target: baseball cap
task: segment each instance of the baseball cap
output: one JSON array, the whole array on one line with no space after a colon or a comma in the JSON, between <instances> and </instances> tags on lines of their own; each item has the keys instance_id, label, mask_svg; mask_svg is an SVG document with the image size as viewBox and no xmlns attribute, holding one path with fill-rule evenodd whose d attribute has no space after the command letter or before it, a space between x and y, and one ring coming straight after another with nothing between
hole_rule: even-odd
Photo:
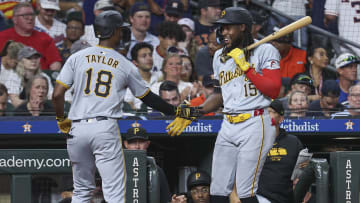
<instances>
[{"instance_id":1,"label":"baseball cap","mask_svg":"<svg viewBox=\"0 0 360 203\"><path fill-rule=\"evenodd\" d=\"M91 47L91 45L85 40L79 40L75 41L72 45L70 49L70 53L72 54L76 53L76 52L86 48Z\"/></svg>"},{"instance_id":2,"label":"baseball cap","mask_svg":"<svg viewBox=\"0 0 360 203\"><path fill-rule=\"evenodd\" d=\"M82 16L82 12L78 11L73 11L69 13L68 13L66 17L66 22L68 23L70 21L74 21L72 20L80 22L83 24L84 24Z\"/></svg>"},{"instance_id":3,"label":"baseball cap","mask_svg":"<svg viewBox=\"0 0 360 203\"><path fill-rule=\"evenodd\" d=\"M59 0L40 0L40 6L44 9L50 9L57 10L59 11L60 9L59 4Z\"/></svg>"},{"instance_id":4,"label":"baseball cap","mask_svg":"<svg viewBox=\"0 0 360 203\"><path fill-rule=\"evenodd\" d=\"M41 57L41 54L38 52L32 47L28 46L25 46L19 50L18 56L18 60L21 60L23 58L28 58L34 55L39 55L37 56Z\"/></svg>"},{"instance_id":5,"label":"baseball cap","mask_svg":"<svg viewBox=\"0 0 360 203\"><path fill-rule=\"evenodd\" d=\"M16 42L12 40L8 40L4 46L3 50L2 50L0 55L1 57L4 56L8 55L11 59L17 59L18 53L21 48L23 48L24 45L22 43Z\"/></svg>"},{"instance_id":6,"label":"baseball cap","mask_svg":"<svg viewBox=\"0 0 360 203\"><path fill-rule=\"evenodd\" d=\"M325 80L322 85L321 92L322 96L336 96L336 97L340 96L340 89L339 85L336 80Z\"/></svg>"},{"instance_id":7,"label":"baseball cap","mask_svg":"<svg viewBox=\"0 0 360 203\"><path fill-rule=\"evenodd\" d=\"M179 25L182 26L184 26L182 25L189 27L194 33L195 29L195 26L194 21L189 18L181 18L178 22Z\"/></svg>"},{"instance_id":8,"label":"baseball cap","mask_svg":"<svg viewBox=\"0 0 360 203\"><path fill-rule=\"evenodd\" d=\"M283 116L284 114L284 108L282 102L279 100L276 99L272 101L270 105L271 108L280 115Z\"/></svg>"},{"instance_id":9,"label":"baseball cap","mask_svg":"<svg viewBox=\"0 0 360 203\"><path fill-rule=\"evenodd\" d=\"M168 0L165 8L165 13L174 15L181 16L184 12L184 7L183 3L179 0L170 0L169 2Z\"/></svg>"},{"instance_id":10,"label":"baseball cap","mask_svg":"<svg viewBox=\"0 0 360 203\"><path fill-rule=\"evenodd\" d=\"M313 81L311 77L309 75L301 73L297 73L299 74L295 74L292 78L290 82L290 85L297 84L303 84L307 85L312 88L313 86Z\"/></svg>"},{"instance_id":11,"label":"baseball cap","mask_svg":"<svg viewBox=\"0 0 360 203\"><path fill-rule=\"evenodd\" d=\"M148 140L149 138L145 129L141 127L133 127L128 129L126 134L125 135L125 140L130 141L128 140L139 139Z\"/></svg>"},{"instance_id":12,"label":"baseball cap","mask_svg":"<svg viewBox=\"0 0 360 203\"><path fill-rule=\"evenodd\" d=\"M336 69L344 67L353 63L360 63L360 58L352 54L348 53L344 53L337 57L337 58L335 62Z\"/></svg>"},{"instance_id":13,"label":"baseball cap","mask_svg":"<svg viewBox=\"0 0 360 203\"><path fill-rule=\"evenodd\" d=\"M188 178L187 179L187 186L188 190L192 190L190 189L196 186L203 185L209 186L211 182L211 178L209 174L203 171L198 170L189 174Z\"/></svg>"},{"instance_id":14,"label":"baseball cap","mask_svg":"<svg viewBox=\"0 0 360 203\"><path fill-rule=\"evenodd\" d=\"M146 11L151 12L149 6L146 4L142 2L138 2L134 4L133 4L130 9L129 14L130 12L130 16L133 16L136 12L141 11Z\"/></svg>"},{"instance_id":15,"label":"baseball cap","mask_svg":"<svg viewBox=\"0 0 360 203\"><path fill-rule=\"evenodd\" d=\"M220 0L199 0L199 8L215 7L220 7L221 3L220 4Z\"/></svg>"},{"instance_id":16,"label":"baseball cap","mask_svg":"<svg viewBox=\"0 0 360 203\"><path fill-rule=\"evenodd\" d=\"M104 10L102 11L110 10L114 10L114 5L111 0L99 0L95 3L94 8L94 10Z\"/></svg>"},{"instance_id":17,"label":"baseball cap","mask_svg":"<svg viewBox=\"0 0 360 203\"><path fill-rule=\"evenodd\" d=\"M211 75L205 75L203 78L202 83L204 87L214 86L216 83L217 82L213 79L213 75L209 74Z\"/></svg>"},{"instance_id":18,"label":"baseball cap","mask_svg":"<svg viewBox=\"0 0 360 203\"><path fill-rule=\"evenodd\" d=\"M287 43L291 44L293 41L293 32L290 33L279 38L273 40L273 41L281 43ZM275 26L273 29L274 32L278 31L278 29L279 31L281 27L279 27Z\"/></svg>"}]
</instances>

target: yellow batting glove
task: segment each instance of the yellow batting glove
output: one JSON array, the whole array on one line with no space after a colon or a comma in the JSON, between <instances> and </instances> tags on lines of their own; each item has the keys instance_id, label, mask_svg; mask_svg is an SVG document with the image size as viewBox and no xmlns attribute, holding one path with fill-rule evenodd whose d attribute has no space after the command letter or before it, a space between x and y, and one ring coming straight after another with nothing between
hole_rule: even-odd
<instances>
[{"instance_id":1,"label":"yellow batting glove","mask_svg":"<svg viewBox=\"0 0 360 203\"><path fill-rule=\"evenodd\" d=\"M227 54L227 55L232 57L236 64L240 67L242 71L246 72L249 69L250 65L246 60L243 49L236 48L232 50Z\"/></svg>"},{"instance_id":2,"label":"yellow batting glove","mask_svg":"<svg viewBox=\"0 0 360 203\"><path fill-rule=\"evenodd\" d=\"M181 134L186 127L192 123L192 120L185 119L180 117L176 117L175 120L166 127L166 130L170 130L168 132L169 135L173 136L177 135L177 136Z\"/></svg>"},{"instance_id":3,"label":"yellow batting glove","mask_svg":"<svg viewBox=\"0 0 360 203\"><path fill-rule=\"evenodd\" d=\"M72 121L67 118L57 118L59 117L56 118L57 122L59 128L62 133L69 133L70 130L72 125Z\"/></svg>"}]
</instances>

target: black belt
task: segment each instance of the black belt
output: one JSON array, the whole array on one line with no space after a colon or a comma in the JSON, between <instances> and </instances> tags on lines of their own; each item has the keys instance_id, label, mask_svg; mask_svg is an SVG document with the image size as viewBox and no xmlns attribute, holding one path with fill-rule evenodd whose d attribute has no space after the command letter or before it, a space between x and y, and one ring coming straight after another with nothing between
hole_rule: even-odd
<instances>
[{"instance_id":1,"label":"black belt","mask_svg":"<svg viewBox=\"0 0 360 203\"><path fill-rule=\"evenodd\" d=\"M97 121L108 120L108 118L103 116L98 116L98 117L86 119L80 119L71 121L74 122L74 123L83 121L86 122L91 122L95 120Z\"/></svg>"}]
</instances>

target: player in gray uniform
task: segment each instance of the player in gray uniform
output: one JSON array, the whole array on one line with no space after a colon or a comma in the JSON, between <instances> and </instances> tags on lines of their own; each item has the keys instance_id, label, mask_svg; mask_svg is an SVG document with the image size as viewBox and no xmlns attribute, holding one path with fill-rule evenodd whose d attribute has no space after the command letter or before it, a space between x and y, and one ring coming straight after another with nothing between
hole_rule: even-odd
<instances>
[{"instance_id":1,"label":"player in gray uniform","mask_svg":"<svg viewBox=\"0 0 360 203\"><path fill-rule=\"evenodd\" d=\"M102 187L105 200L109 203L125 203L125 192L126 174L120 134L117 121L122 115L121 109L127 86L133 94L151 107L170 115L175 115L174 107L168 104L150 91L143 81L136 67L129 61L115 50L121 40L126 41L126 35L129 24L123 22L121 14L116 11L105 11L97 16L94 23L95 33L100 40L99 45L85 49L74 54L67 60L58 77L56 86L53 94L53 98L59 129L64 133L68 133L67 148L73 169L74 193L72 203L90 203L92 192L95 188L95 172L97 167L102 179ZM72 86L74 87L74 96L68 118L64 114L64 92Z\"/></svg>"},{"instance_id":2,"label":"player in gray uniform","mask_svg":"<svg viewBox=\"0 0 360 203\"><path fill-rule=\"evenodd\" d=\"M224 47L216 52L213 61L214 75L220 85L211 96L201 105L202 109L191 109L187 112L197 112L206 113L215 111L223 104L224 119L215 144L212 163L212 180L210 189L211 203L221 203L229 202L229 196L236 180L237 193L242 203L257 203L256 194L258 179L268 151L272 148L275 137L275 127L271 125L271 119L266 108L271 104L271 98L276 98L280 90L281 85L280 66L280 56L276 48L269 44L263 44L250 51L243 49L254 42L251 36L252 17L247 10L239 7L230 7L222 11L221 17L216 23L220 25L219 37L224 41ZM169 127L169 133L179 133L178 129L184 122L177 118ZM228 58L227 62L221 60Z\"/></svg>"}]
</instances>

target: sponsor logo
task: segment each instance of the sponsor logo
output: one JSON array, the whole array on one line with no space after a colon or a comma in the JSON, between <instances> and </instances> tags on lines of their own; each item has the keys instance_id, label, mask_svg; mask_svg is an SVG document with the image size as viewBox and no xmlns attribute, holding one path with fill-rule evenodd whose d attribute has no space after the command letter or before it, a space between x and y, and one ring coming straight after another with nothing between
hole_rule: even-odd
<instances>
[{"instance_id":1,"label":"sponsor logo","mask_svg":"<svg viewBox=\"0 0 360 203\"><path fill-rule=\"evenodd\" d=\"M303 121L297 122L294 121L290 119L285 119L280 126L282 128L289 132L319 132L319 126L320 126L318 122Z\"/></svg>"}]
</instances>

